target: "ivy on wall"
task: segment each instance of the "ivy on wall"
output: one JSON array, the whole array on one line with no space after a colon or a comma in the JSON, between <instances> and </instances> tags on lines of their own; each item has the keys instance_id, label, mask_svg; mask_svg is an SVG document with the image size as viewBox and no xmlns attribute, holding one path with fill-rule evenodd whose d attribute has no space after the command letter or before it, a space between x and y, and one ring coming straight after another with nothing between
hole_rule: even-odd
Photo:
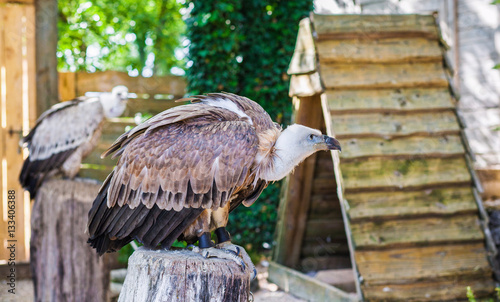
<instances>
[{"instance_id":1,"label":"ivy on wall","mask_svg":"<svg viewBox=\"0 0 500 302\"><path fill-rule=\"evenodd\" d=\"M190 17L186 20L187 28L187 37L191 43L188 57L191 65L187 70L188 90L190 95L224 91L239 94L247 97L261 104L276 122L286 125L290 123L292 109L290 98L288 97L289 79L286 73L295 45L299 21L313 10L313 1L295 0L220 0L214 1L192 0L184 4L191 9ZM280 184L276 183L269 186L251 208L240 207L231 214L228 229L233 235L233 242L242 244L254 254L271 247L276 221Z\"/></svg>"}]
</instances>

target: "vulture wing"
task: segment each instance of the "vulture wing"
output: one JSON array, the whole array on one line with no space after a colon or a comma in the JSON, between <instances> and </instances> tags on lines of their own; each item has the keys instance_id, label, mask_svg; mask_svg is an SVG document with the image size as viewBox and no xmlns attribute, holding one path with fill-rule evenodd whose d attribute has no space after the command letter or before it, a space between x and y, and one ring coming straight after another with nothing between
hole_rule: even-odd
<instances>
[{"instance_id":1,"label":"vulture wing","mask_svg":"<svg viewBox=\"0 0 500 302\"><path fill-rule=\"evenodd\" d=\"M39 117L35 126L25 138L21 142L21 144L26 144L29 150L29 155L23 165L19 179L23 187L29 190L32 198L34 198L36 191L46 174L53 170L59 169L70 155L82 144L90 140L103 119L102 107L98 99L92 100L88 100L84 98L80 98L61 103L54 106Z\"/></svg>"},{"instance_id":2,"label":"vulture wing","mask_svg":"<svg viewBox=\"0 0 500 302\"><path fill-rule=\"evenodd\" d=\"M120 155L118 163L113 172L104 183L90 211L88 228L91 244L100 254L118 249L132 240L136 239L152 249L159 244L168 248L178 236L206 209L214 210L227 204L232 194L245 185L252 168L258 147L258 138L254 128L249 122L230 110L201 103L177 107L163 112L121 136L104 155L116 152L115 156Z\"/></svg>"}]
</instances>

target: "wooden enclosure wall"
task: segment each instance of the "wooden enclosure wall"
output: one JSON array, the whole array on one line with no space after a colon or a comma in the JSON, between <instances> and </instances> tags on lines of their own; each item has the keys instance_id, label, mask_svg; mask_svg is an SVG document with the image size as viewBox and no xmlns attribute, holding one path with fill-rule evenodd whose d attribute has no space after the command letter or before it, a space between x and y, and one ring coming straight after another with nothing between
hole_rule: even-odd
<instances>
[{"instance_id":1,"label":"wooden enclosure wall","mask_svg":"<svg viewBox=\"0 0 500 302\"><path fill-rule=\"evenodd\" d=\"M488 218L479 214L478 184L467 153L467 148L455 110L456 104L450 85L451 73L445 64L439 33L433 16L419 15L354 15L326 16L314 15L314 25L318 35L317 48L322 78L326 89L323 100L323 110L329 132L340 140L343 147L340 164L343 186L343 201L348 215L357 269L363 280L361 287L365 299L370 301L401 300L444 300L465 298L463 289L470 284L479 296L493 293L494 284L482 227Z\"/></svg>"},{"instance_id":2,"label":"wooden enclosure wall","mask_svg":"<svg viewBox=\"0 0 500 302\"><path fill-rule=\"evenodd\" d=\"M59 91L61 100L66 101L78 96L100 92L108 92L118 85L123 85L127 86L131 95L127 104L127 109L122 117L108 120L104 126L102 136L97 148L84 160L79 175L103 181L112 170L117 161L108 157L101 160L100 155L122 134L130 127L135 126L134 115L138 113L153 115L170 108L181 104L174 101L185 95L186 83L184 77L174 76L156 76L147 78L141 77L130 77L125 72L105 71L106 72L88 73L83 72L77 73L59 73Z\"/></svg>"},{"instance_id":3,"label":"wooden enclosure wall","mask_svg":"<svg viewBox=\"0 0 500 302\"><path fill-rule=\"evenodd\" d=\"M0 158L0 185L1 189L0 196L1 203L0 212L0 239L2 247L0 251L0 262L6 261L11 258L10 250L6 248L11 244L15 244L15 261L20 262L27 261L29 257L29 241L30 201L18 182L18 178L24 157L28 155L20 151L19 142L22 134L26 134L36 118L35 48L35 12L33 1L17 1L13 4L6 1L0 1ZM15 199L15 205L7 201Z\"/></svg>"}]
</instances>

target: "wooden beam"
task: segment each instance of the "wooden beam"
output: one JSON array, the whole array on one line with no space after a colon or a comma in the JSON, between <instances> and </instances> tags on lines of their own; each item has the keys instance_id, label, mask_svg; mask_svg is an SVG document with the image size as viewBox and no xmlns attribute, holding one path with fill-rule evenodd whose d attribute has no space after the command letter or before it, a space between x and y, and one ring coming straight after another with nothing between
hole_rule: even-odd
<instances>
[{"instance_id":1,"label":"wooden beam","mask_svg":"<svg viewBox=\"0 0 500 302\"><path fill-rule=\"evenodd\" d=\"M326 88L339 89L361 89L384 88L409 88L424 87L447 88L449 84L445 74L441 63L425 63L411 64L407 63L397 64L382 64L321 64L321 71L322 80Z\"/></svg>"},{"instance_id":2,"label":"wooden beam","mask_svg":"<svg viewBox=\"0 0 500 302\"><path fill-rule=\"evenodd\" d=\"M376 284L399 283L399 284L410 283L426 278L434 278L460 276L481 276L482 278L487 276L491 278L491 269L486 257L487 255L483 242L478 243L446 245L371 251L356 251L356 262L360 273L364 280L370 284Z\"/></svg>"},{"instance_id":3,"label":"wooden beam","mask_svg":"<svg viewBox=\"0 0 500 302\"><path fill-rule=\"evenodd\" d=\"M363 158L379 156L390 157L400 157L404 155L408 157L416 156L425 157L445 157L463 154L465 151L462 144L460 136L456 135L441 135L443 136L421 137L406 137L390 139L380 138L361 138L339 139L342 146L347 146L343 150L342 155L342 159L346 159Z\"/></svg>"},{"instance_id":4,"label":"wooden beam","mask_svg":"<svg viewBox=\"0 0 500 302\"><path fill-rule=\"evenodd\" d=\"M362 286L365 299L372 301L392 301L396 300L407 301L425 301L464 300L467 286L470 286L474 293L476 298L482 298L493 297L494 293L495 283L492 279L485 276L477 278L450 278L434 280L428 280L405 284L389 284L375 285L365 284Z\"/></svg>"},{"instance_id":5,"label":"wooden beam","mask_svg":"<svg viewBox=\"0 0 500 302\"><path fill-rule=\"evenodd\" d=\"M386 221L360 222L351 224L352 233L354 238L354 242L358 250L373 248L393 248L397 246L414 246L448 242L471 241L484 242L484 236L480 227L478 218L476 212L471 214L448 217L435 217L395 219Z\"/></svg>"},{"instance_id":6,"label":"wooden beam","mask_svg":"<svg viewBox=\"0 0 500 302\"><path fill-rule=\"evenodd\" d=\"M316 301L343 301L347 302L356 301L360 301L358 297L354 294L348 294L332 286L313 278L272 261L271 260L269 267L269 280L276 284L286 292L289 292L300 298Z\"/></svg>"},{"instance_id":7,"label":"wooden beam","mask_svg":"<svg viewBox=\"0 0 500 302\"><path fill-rule=\"evenodd\" d=\"M144 77L130 77L126 72L110 71L103 71L105 72L91 73L80 72L76 74L77 83L76 87L77 95L83 95L87 92L110 92L115 85L124 85L128 87L130 93L143 94L167 94L172 95L175 97L182 97L186 92L186 82L184 77L171 75L167 76L158 76L146 78Z\"/></svg>"},{"instance_id":8,"label":"wooden beam","mask_svg":"<svg viewBox=\"0 0 500 302\"><path fill-rule=\"evenodd\" d=\"M458 134L460 130L455 114L451 111L443 112L411 113L410 112L401 114L397 113L356 113L337 115L332 114L332 129L337 138L381 137L387 138L414 135L421 136L451 134Z\"/></svg>"},{"instance_id":9,"label":"wooden beam","mask_svg":"<svg viewBox=\"0 0 500 302\"><path fill-rule=\"evenodd\" d=\"M346 39L359 38L368 39L372 38L415 37L423 37L437 40L439 36L434 17L430 15L361 15L357 14L351 15L324 15L314 14L312 20L319 40L332 39Z\"/></svg>"},{"instance_id":10,"label":"wooden beam","mask_svg":"<svg viewBox=\"0 0 500 302\"><path fill-rule=\"evenodd\" d=\"M418 158L402 159L371 158L367 160L362 160L342 163L341 167L345 188L352 191L362 189L371 189L375 188L380 189L388 188L397 189L412 189L417 187L442 186L451 184L462 185L471 183L471 177L466 165L464 157L458 157L456 158L436 158L422 159Z\"/></svg>"},{"instance_id":11,"label":"wooden beam","mask_svg":"<svg viewBox=\"0 0 500 302\"><path fill-rule=\"evenodd\" d=\"M432 111L446 110L456 108L447 88L401 88L399 89L341 90L327 90L325 94L327 99L329 111L336 115L347 113L366 113L383 112Z\"/></svg>"},{"instance_id":12,"label":"wooden beam","mask_svg":"<svg viewBox=\"0 0 500 302\"><path fill-rule=\"evenodd\" d=\"M287 177L284 188L284 196L280 202L280 210L276 232L277 236L277 245L274 249L273 260L292 268L297 266L299 262L302 242L305 231L308 211L309 209L316 157L316 153L308 158L300 165L296 168L294 173ZM316 129L321 127L322 119L321 102L318 94L312 97L294 98L294 104L295 108L294 117L294 122Z\"/></svg>"},{"instance_id":13,"label":"wooden beam","mask_svg":"<svg viewBox=\"0 0 500 302\"><path fill-rule=\"evenodd\" d=\"M317 43L318 56L322 64L329 63L386 63L429 62L442 62L442 56L441 49L437 40L430 40L422 38L397 38L395 39L357 40L324 40Z\"/></svg>"},{"instance_id":14,"label":"wooden beam","mask_svg":"<svg viewBox=\"0 0 500 302\"><path fill-rule=\"evenodd\" d=\"M36 43L36 72L37 76L36 80L37 86L37 113L39 115L48 109L59 101L58 86L57 59L56 55L58 38L57 22L58 18L58 9L57 0L35 0Z\"/></svg>"},{"instance_id":15,"label":"wooden beam","mask_svg":"<svg viewBox=\"0 0 500 302\"><path fill-rule=\"evenodd\" d=\"M476 213L477 209L472 192L470 187L455 187L451 188L447 188L411 191L377 192L351 192L347 197L351 222L376 218L390 218L429 215L448 215L462 213Z\"/></svg>"}]
</instances>

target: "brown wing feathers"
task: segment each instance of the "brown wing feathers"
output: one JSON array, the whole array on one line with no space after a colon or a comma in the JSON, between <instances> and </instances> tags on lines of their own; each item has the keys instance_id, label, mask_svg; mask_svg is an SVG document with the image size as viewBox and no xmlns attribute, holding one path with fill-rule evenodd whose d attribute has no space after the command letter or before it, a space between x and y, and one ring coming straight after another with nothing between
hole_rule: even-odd
<instances>
[{"instance_id":1,"label":"brown wing feathers","mask_svg":"<svg viewBox=\"0 0 500 302\"><path fill-rule=\"evenodd\" d=\"M260 106L251 107L253 101L233 95L213 94L207 97L237 99L236 104L243 112L251 114L264 114L264 124L254 125L245 118L232 111L204 103L205 96L194 99L196 104L176 107L161 113L119 137L103 156L115 153L113 157L120 156L117 166L102 187L89 214L89 241L100 253L116 250L135 238L151 249L160 244L168 248L196 218L206 209L216 209L225 205L236 190L247 183L258 147L257 128L275 127L267 114ZM247 192L251 199L256 199L266 185L259 183L256 189ZM242 194L239 203L246 199Z\"/></svg>"}]
</instances>

